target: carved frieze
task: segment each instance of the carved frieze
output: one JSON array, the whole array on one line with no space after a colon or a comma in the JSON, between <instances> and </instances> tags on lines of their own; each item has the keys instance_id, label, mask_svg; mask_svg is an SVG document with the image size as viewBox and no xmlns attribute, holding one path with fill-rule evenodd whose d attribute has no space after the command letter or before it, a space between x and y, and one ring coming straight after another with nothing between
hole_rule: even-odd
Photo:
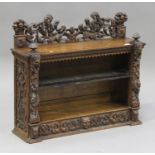
<instances>
[{"instance_id":1,"label":"carved frieze","mask_svg":"<svg viewBox=\"0 0 155 155\"><path fill-rule=\"evenodd\" d=\"M123 23L127 21L127 15L123 13L120 12L115 15L114 18L108 18L100 17L99 13L98 12L94 12L89 16L92 18L87 18L84 20L84 24L80 24L77 28L72 27L68 28L65 25L59 26L59 21L53 21L53 17L52 15L48 15L44 18L43 22L38 23L34 23L29 25L23 20L19 20L13 24L13 28L15 32L15 46L20 47L28 46L28 44L33 42L40 43L48 44L49 43L72 42L88 40L92 40L101 39L108 37L117 38L125 38L126 28ZM24 37L23 36L21 40L21 35L25 36ZM25 37L25 40L22 39Z\"/></svg>"},{"instance_id":2,"label":"carved frieze","mask_svg":"<svg viewBox=\"0 0 155 155\"><path fill-rule=\"evenodd\" d=\"M67 120L59 121L43 124L42 123L39 127L39 135L37 136L43 136L53 134L53 135L63 133L65 132L76 131L84 129L90 129L96 127L100 127L108 125L112 125L114 124L128 122L130 119L130 115L129 111L117 111L119 112L104 113L106 114L92 115L90 116L73 119Z\"/></svg>"}]
</instances>

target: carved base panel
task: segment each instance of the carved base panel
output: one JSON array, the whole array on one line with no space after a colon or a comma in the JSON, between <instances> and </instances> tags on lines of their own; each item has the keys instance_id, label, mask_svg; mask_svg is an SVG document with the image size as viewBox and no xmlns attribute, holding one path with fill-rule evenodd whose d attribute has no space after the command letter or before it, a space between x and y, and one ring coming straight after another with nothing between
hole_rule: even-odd
<instances>
[{"instance_id":1,"label":"carved base panel","mask_svg":"<svg viewBox=\"0 0 155 155\"><path fill-rule=\"evenodd\" d=\"M26 135L22 135L22 134L18 129L14 129L13 133L14 133L25 141L29 143L33 143L41 141L46 139L58 137L62 136L69 135L86 132L91 131L95 131L99 130L104 129L121 126L128 125L136 125L140 124L140 120L134 121L131 120L132 116L130 109L126 109L126 110L117 111L106 113L98 114L76 118L71 119L67 120L63 120L51 122L37 124L29 125L29 134L26 138Z\"/></svg>"}]
</instances>

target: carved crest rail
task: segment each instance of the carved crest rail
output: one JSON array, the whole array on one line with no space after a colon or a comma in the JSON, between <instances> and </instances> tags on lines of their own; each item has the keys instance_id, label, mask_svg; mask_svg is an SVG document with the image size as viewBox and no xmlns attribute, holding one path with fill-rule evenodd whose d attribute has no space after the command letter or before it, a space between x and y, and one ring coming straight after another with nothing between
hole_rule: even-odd
<instances>
[{"instance_id":1,"label":"carved crest rail","mask_svg":"<svg viewBox=\"0 0 155 155\"><path fill-rule=\"evenodd\" d=\"M127 20L127 15L121 12L119 12L113 17L115 18L105 18L100 16L98 12L94 12L90 15L91 19L87 18L84 20L84 24L80 24L77 28L73 27L67 28L65 25L59 26L59 21L53 21L53 17L52 15L48 15L44 18L43 22L38 23L34 23L29 25L23 20L19 20L15 22L14 21L13 27L15 34L15 46L18 47L25 47L29 45L29 43L35 42L36 43L47 44L51 43L72 42L82 41L89 40L94 40L101 39L109 37L116 38L124 38L126 33L126 28L124 24Z\"/></svg>"}]
</instances>

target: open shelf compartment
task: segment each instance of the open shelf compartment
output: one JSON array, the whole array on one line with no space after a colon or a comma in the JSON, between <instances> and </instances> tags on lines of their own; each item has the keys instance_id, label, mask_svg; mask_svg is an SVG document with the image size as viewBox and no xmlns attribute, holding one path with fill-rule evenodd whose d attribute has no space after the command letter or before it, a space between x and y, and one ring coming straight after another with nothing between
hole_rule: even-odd
<instances>
[{"instance_id":1,"label":"open shelf compartment","mask_svg":"<svg viewBox=\"0 0 155 155\"><path fill-rule=\"evenodd\" d=\"M77 60L74 62L72 61L56 62L41 64L40 75L39 96L40 98L39 111L41 122L55 121L58 120L68 119L90 115L104 113L114 111L123 110L128 108L128 83L130 75L129 76L128 65L129 54L123 54L125 55L103 57L84 60L84 59ZM46 67L48 67L48 73L47 71Z\"/></svg>"},{"instance_id":2,"label":"open shelf compartment","mask_svg":"<svg viewBox=\"0 0 155 155\"><path fill-rule=\"evenodd\" d=\"M70 119L80 117L92 115L96 114L105 113L113 111L123 110L128 109L128 106L126 104L122 103L115 102L105 101L105 96L101 94L102 95L94 95L87 97L74 98L74 100L67 99L62 101L50 103L52 102L48 101L40 106L39 110L40 112L41 121L43 122L50 121L54 121L66 119Z\"/></svg>"}]
</instances>

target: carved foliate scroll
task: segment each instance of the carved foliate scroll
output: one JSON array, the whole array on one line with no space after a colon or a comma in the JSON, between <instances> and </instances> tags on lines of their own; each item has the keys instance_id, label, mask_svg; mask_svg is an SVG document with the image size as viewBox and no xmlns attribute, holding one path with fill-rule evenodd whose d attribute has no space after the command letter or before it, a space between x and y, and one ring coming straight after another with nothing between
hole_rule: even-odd
<instances>
[{"instance_id":1,"label":"carved foliate scroll","mask_svg":"<svg viewBox=\"0 0 155 155\"><path fill-rule=\"evenodd\" d=\"M30 115L29 120L30 118L30 123L38 123L40 120L39 113L38 113L39 97L38 93L39 89L39 75L40 61L40 57L39 52L38 54L35 50L35 48L33 49L32 47L32 51L29 53L30 67L30 106L29 104L30 108Z\"/></svg>"},{"instance_id":2,"label":"carved foliate scroll","mask_svg":"<svg viewBox=\"0 0 155 155\"><path fill-rule=\"evenodd\" d=\"M53 17L52 15L48 15L44 18L43 22L30 24L31 25L27 25L25 21L21 20L19 20L13 24L13 28L15 32L15 46L18 47L24 47L30 45L28 44L34 42L38 43L42 43L46 44L51 43L72 42L88 40L92 40L101 39L108 37L117 38L125 38L126 28L123 23L127 21L127 15L123 13L120 12L116 14L114 18L108 18L100 17L99 13L95 12L94 12L89 16L92 18L87 18L84 20L84 24L80 24L77 28L72 27L68 28L65 25L59 26L59 21L53 21Z\"/></svg>"},{"instance_id":3,"label":"carved foliate scroll","mask_svg":"<svg viewBox=\"0 0 155 155\"><path fill-rule=\"evenodd\" d=\"M31 134L30 134L32 139L38 138L39 136L54 135L67 132L82 130L89 129L97 127L103 127L109 125L113 125L119 123L124 123L130 121L130 113L127 109L127 111L121 111L109 113L96 115L93 115L85 117L72 119L68 120L56 121L50 123L42 124L38 125L37 127L35 126L31 126L30 129Z\"/></svg>"},{"instance_id":4,"label":"carved foliate scroll","mask_svg":"<svg viewBox=\"0 0 155 155\"><path fill-rule=\"evenodd\" d=\"M132 103L130 103L133 108L139 107L140 104L139 99L140 84L140 62L142 50L144 47L145 45L146 44L138 40L141 37L137 34L136 34L133 36L134 40L130 43L133 44L133 49L134 47L131 57L131 84L130 88L131 86L130 94L131 92L130 97L130 102Z\"/></svg>"},{"instance_id":5,"label":"carved foliate scroll","mask_svg":"<svg viewBox=\"0 0 155 155\"><path fill-rule=\"evenodd\" d=\"M27 108L28 98L27 85L28 87L28 68L26 64L26 63L23 62L17 59L15 62L16 64L15 63L16 73L16 103L17 103L16 106L16 126L21 129L25 132L29 131L28 130L27 124L28 120Z\"/></svg>"}]
</instances>

